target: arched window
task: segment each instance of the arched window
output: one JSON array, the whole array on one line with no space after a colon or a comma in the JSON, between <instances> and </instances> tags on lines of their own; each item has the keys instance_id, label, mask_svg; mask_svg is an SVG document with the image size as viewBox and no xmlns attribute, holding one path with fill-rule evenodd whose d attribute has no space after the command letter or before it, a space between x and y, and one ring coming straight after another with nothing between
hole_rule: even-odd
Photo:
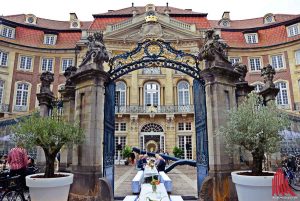
<instances>
[{"instance_id":1,"label":"arched window","mask_svg":"<svg viewBox=\"0 0 300 201\"><path fill-rule=\"evenodd\" d=\"M288 101L287 83L285 82L278 82L276 83L275 84L276 88L279 88L279 92L277 96L277 104L280 105L287 105L289 104Z\"/></svg>"},{"instance_id":2,"label":"arched window","mask_svg":"<svg viewBox=\"0 0 300 201\"><path fill-rule=\"evenodd\" d=\"M154 123L151 123L144 125L141 130L141 132L163 132L163 128L159 125Z\"/></svg>"},{"instance_id":3,"label":"arched window","mask_svg":"<svg viewBox=\"0 0 300 201\"><path fill-rule=\"evenodd\" d=\"M3 102L4 88L4 81L2 80L0 80L0 104L4 103Z\"/></svg>"},{"instance_id":4,"label":"arched window","mask_svg":"<svg viewBox=\"0 0 300 201\"><path fill-rule=\"evenodd\" d=\"M157 83L153 82L149 82L144 85L144 104L147 106L153 105L154 106L158 106L160 103L160 85Z\"/></svg>"},{"instance_id":5,"label":"arched window","mask_svg":"<svg viewBox=\"0 0 300 201\"><path fill-rule=\"evenodd\" d=\"M28 104L29 85L30 84L24 83L19 83L17 84L16 93L15 106L27 106ZM25 108L21 109L24 110L25 110Z\"/></svg>"},{"instance_id":6,"label":"arched window","mask_svg":"<svg viewBox=\"0 0 300 201\"><path fill-rule=\"evenodd\" d=\"M263 89L263 85L261 84L256 84L255 83L254 88L255 86L254 91L258 93L259 92Z\"/></svg>"},{"instance_id":7,"label":"arched window","mask_svg":"<svg viewBox=\"0 0 300 201\"><path fill-rule=\"evenodd\" d=\"M177 88L178 90L178 105L189 105L190 103L189 87L189 83L186 81L180 81L178 84Z\"/></svg>"},{"instance_id":8,"label":"arched window","mask_svg":"<svg viewBox=\"0 0 300 201\"><path fill-rule=\"evenodd\" d=\"M115 104L117 106L125 106L126 104L126 85L123 81L119 81L116 83L116 87Z\"/></svg>"}]
</instances>

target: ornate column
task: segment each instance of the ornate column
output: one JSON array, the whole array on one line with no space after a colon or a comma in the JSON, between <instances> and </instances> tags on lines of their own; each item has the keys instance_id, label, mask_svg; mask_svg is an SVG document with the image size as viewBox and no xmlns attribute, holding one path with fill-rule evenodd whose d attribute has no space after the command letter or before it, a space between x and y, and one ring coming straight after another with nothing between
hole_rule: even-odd
<instances>
[{"instance_id":1,"label":"ornate column","mask_svg":"<svg viewBox=\"0 0 300 201\"><path fill-rule=\"evenodd\" d=\"M63 105L64 112L63 113L63 118L67 121L73 124L75 116L75 85L70 79L71 76L75 75L77 68L74 66L69 66L65 71L64 75L66 79L66 82L64 88L59 91L61 94ZM69 166L72 162L72 147L70 147L64 146L62 150L60 152L60 160L59 171L65 171Z\"/></svg>"},{"instance_id":2,"label":"ornate column","mask_svg":"<svg viewBox=\"0 0 300 201\"><path fill-rule=\"evenodd\" d=\"M234 192L229 192L234 188L234 184L230 182L231 178L230 174L235 168L234 160L226 153L225 148L224 140L222 136L215 136L216 132L220 127L226 123L226 111L231 108L236 107L237 103L236 94L236 83L238 83L240 78L244 74L233 68L231 64L227 59L225 51L227 47L227 45L221 42L219 36L215 34L213 30L206 31L205 43L203 47L200 51L199 58L201 60L205 60L205 69L200 73L205 81L206 100L207 118L208 141L209 165L209 175L214 178L214 200L234 200L235 194Z\"/></svg>"},{"instance_id":3,"label":"ornate column","mask_svg":"<svg viewBox=\"0 0 300 201\"><path fill-rule=\"evenodd\" d=\"M46 71L48 72L43 72L40 77L41 83L40 93L37 94L37 98L39 102L40 110L40 116L43 117L49 116L49 111L51 110L54 99L53 93L50 88L51 83L54 81L54 74L50 72ZM44 168L45 162L45 158L43 150L39 147L37 149L37 163L39 167Z\"/></svg>"},{"instance_id":4,"label":"ornate column","mask_svg":"<svg viewBox=\"0 0 300 201\"><path fill-rule=\"evenodd\" d=\"M75 121L79 121L81 128L83 128L85 133L85 139L82 144L73 148L72 171L74 174L74 182L71 187L71 191L69 196L69 200L74 201L84 200L87 201L92 201L97 200L97 196L101 187L99 187L98 178L103 177L103 151L104 129L104 113L105 83L107 83L109 79L109 75L103 69L103 62L108 61L108 57L106 49L103 43L103 36L99 33L95 33L94 35L88 37L88 50L82 63L76 73L69 78L75 85Z\"/></svg>"}]
</instances>

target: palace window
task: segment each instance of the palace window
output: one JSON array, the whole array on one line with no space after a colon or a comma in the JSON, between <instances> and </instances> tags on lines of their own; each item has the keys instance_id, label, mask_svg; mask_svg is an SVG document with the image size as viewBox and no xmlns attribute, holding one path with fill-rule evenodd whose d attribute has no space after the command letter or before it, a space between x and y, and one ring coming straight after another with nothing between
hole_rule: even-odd
<instances>
[{"instance_id":1,"label":"palace window","mask_svg":"<svg viewBox=\"0 0 300 201\"><path fill-rule=\"evenodd\" d=\"M250 66L250 70L253 71L260 71L261 67L261 59L258 57L254 57L256 58L250 58L249 60Z\"/></svg>"},{"instance_id":2,"label":"palace window","mask_svg":"<svg viewBox=\"0 0 300 201\"><path fill-rule=\"evenodd\" d=\"M278 105L288 105L289 103L288 98L287 83L285 82L279 82L275 83L276 88L279 88L279 92L276 98L278 100L276 100Z\"/></svg>"},{"instance_id":3,"label":"palace window","mask_svg":"<svg viewBox=\"0 0 300 201\"><path fill-rule=\"evenodd\" d=\"M300 65L300 50L297 50L295 53L295 55L296 65Z\"/></svg>"},{"instance_id":4,"label":"palace window","mask_svg":"<svg viewBox=\"0 0 300 201\"><path fill-rule=\"evenodd\" d=\"M158 106L160 103L160 85L154 82L149 82L144 85L144 104L147 106Z\"/></svg>"},{"instance_id":5,"label":"palace window","mask_svg":"<svg viewBox=\"0 0 300 201\"><path fill-rule=\"evenodd\" d=\"M44 72L47 71L52 72L53 68L53 58L43 58L42 61L42 65L41 69L43 73Z\"/></svg>"},{"instance_id":6,"label":"palace window","mask_svg":"<svg viewBox=\"0 0 300 201\"><path fill-rule=\"evenodd\" d=\"M3 102L4 88L4 81L2 80L0 80L0 104L4 103Z\"/></svg>"},{"instance_id":7,"label":"palace window","mask_svg":"<svg viewBox=\"0 0 300 201\"><path fill-rule=\"evenodd\" d=\"M257 33L253 33L249 34L245 34L245 38L247 43L250 44L258 43L258 37Z\"/></svg>"},{"instance_id":8,"label":"palace window","mask_svg":"<svg viewBox=\"0 0 300 201\"><path fill-rule=\"evenodd\" d=\"M115 101L115 105L118 106L125 106L126 104L126 84L122 81L118 81L116 84L116 88Z\"/></svg>"},{"instance_id":9,"label":"palace window","mask_svg":"<svg viewBox=\"0 0 300 201\"><path fill-rule=\"evenodd\" d=\"M22 56L21 55L20 60L19 68L23 70L30 70L32 65L32 57L26 56Z\"/></svg>"},{"instance_id":10,"label":"palace window","mask_svg":"<svg viewBox=\"0 0 300 201\"><path fill-rule=\"evenodd\" d=\"M55 45L57 36L53 34L45 34L44 39L44 44L49 45Z\"/></svg>"},{"instance_id":11,"label":"palace window","mask_svg":"<svg viewBox=\"0 0 300 201\"><path fill-rule=\"evenodd\" d=\"M283 57L283 55L273 55L272 57L271 55L272 67L275 69L279 69L284 68Z\"/></svg>"},{"instance_id":12,"label":"palace window","mask_svg":"<svg viewBox=\"0 0 300 201\"><path fill-rule=\"evenodd\" d=\"M191 131L192 130L191 127L191 122L179 122L178 125L178 131Z\"/></svg>"},{"instance_id":13,"label":"palace window","mask_svg":"<svg viewBox=\"0 0 300 201\"><path fill-rule=\"evenodd\" d=\"M16 93L15 106L15 110L20 111L25 111L27 110L28 100L29 88L29 84L25 83L19 83L17 84Z\"/></svg>"},{"instance_id":14,"label":"palace window","mask_svg":"<svg viewBox=\"0 0 300 201\"><path fill-rule=\"evenodd\" d=\"M118 160L123 159L122 153L122 149L125 147L126 143L126 136L115 136L115 160Z\"/></svg>"},{"instance_id":15,"label":"palace window","mask_svg":"<svg viewBox=\"0 0 300 201\"><path fill-rule=\"evenodd\" d=\"M3 25L2 26L1 34L4 38L5 37L13 39L15 38L15 28L10 27Z\"/></svg>"},{"instance_id":16,"label":"palace window","mask_svg":"<svg viewBox=\"0 0 300 201\"><path fill-rule=\"evenodd\" d=\"M154 123L151 123L144 125L141 130L141 132L164 132L162 127L159 125Z\"/></svg>"},{"instance_id":17,"label":"palace window","mask_svg":"<svg viewBox=\"0 0 300 201\"><path fill-rule=\"evenodd\" d=\"M0 52L0 66L7 66L8 64L8 53L1 51Z\"/></svg>"},{"instance_id":18,"label":"palace window","mask_svg":"<svg viewBox=\"0 0 300 201\"><path fill-rule=\"evenodd\" d=\"M299 29L299 25L297 24L293 24L295 25L292 25L288 27L287 26L288 37L292 37L300 34Z\"/></svg>"},{"instance_id":19,"label":"palace window","mask_svg":"<svg viewBox=\"0 0 300 201\"><path fill-rule=\"evenodd\" d=\"M61 71L64 72L65 72L65 71L68 67L73 65L73 59L69 58L64 58L66 59L62 59L61 67Z\"/></svg>"},{"instance_id":20,"label":"palace window","mask_svg":"<svg viewBox=\"0 0 300 201\"><path fill-rule=\"evenodd\" d=\"M230 60L231 64L240 63L240 58L238 57L231 57Z\"/></svg>"},{"instance_id":21,"label":"palace window","mask_svg":"<svg viewBox=\"0 0 300 201\"><path fill-rule=\"evenodd\" d=\"M183 150L184 152L184 154L182 158L185 159L192 159L192 136L178 136L178 142L179 148Z\"/></svg>"},{"instance_id":22,"label":"palace window","mask_svg":"<svg viewBox=\"0 0 300 201\"><path fill-rule=\"evenodd\" d=\"M126 129L127 127L125 122L119 123L121 122L116 122L115 125L115 131L126 131Z\"/></svg>"},{"instance_id":23,"label":"palace window","mask_svg":"<svg viewBox=\"0 0 300 201\"><path fill-rule=\"evenodd\" d=\"M180 81L178 84L177 88L178 90L178 105L189 105L190 103L189 87L189 83L186 81Z\"/></svg>"}]
</instances>

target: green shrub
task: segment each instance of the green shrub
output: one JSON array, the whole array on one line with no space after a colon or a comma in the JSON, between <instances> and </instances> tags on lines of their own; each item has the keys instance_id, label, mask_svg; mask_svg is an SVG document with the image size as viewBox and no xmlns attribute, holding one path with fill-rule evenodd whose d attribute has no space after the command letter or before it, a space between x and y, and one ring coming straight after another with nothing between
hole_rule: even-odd
<instances>
[{"instance_id":1,"label":"green shrub","mask_svg":"<svg viewBox=\"0 0 300 201\"><path fill-rule=\"evenodd\" d=\"M184 151L180 148L176 146L173 148L173 153L175 157L179 158L183 157L184 153Z\"/></svg>"}]
</instances>

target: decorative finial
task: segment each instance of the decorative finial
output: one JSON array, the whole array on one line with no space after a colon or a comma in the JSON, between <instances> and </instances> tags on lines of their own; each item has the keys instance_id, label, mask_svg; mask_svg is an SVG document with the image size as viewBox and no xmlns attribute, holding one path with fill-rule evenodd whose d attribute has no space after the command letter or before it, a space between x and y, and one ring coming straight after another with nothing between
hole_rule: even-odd
<instances>
[{"instance_id":1,"label":"decorative finial","mask_svg":"<svg viewBox=\"0 0 300 201\"><path fill-rule=\"evenodd\" d=\"M168 9L168 3L167 1L166 6Z\"/></svg>"},{"instance_id":2,"label":"decorative finial","mask_svg":"<svg viewBox=\"0 0 300 201\"><path fill-rule=\"evenodd\" d=\"M134 7L134 3L132 1L132 9Z\"/></svg>"}]
</instances>

